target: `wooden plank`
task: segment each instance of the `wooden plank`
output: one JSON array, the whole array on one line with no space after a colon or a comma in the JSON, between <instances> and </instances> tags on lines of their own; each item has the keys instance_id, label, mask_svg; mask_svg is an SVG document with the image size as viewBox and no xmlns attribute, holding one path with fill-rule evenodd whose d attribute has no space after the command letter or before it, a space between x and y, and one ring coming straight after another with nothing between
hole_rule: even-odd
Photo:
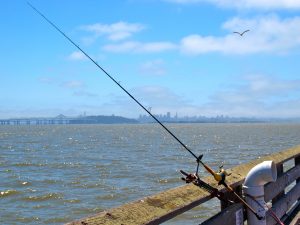
<instances>
[{"instance_id":1,"label":"wooden plank","mask_svg":"<svg viewBox=\"0 0 300 225\"><path fill-rule=\"evenodd\" d=\"M283 218L283 220L284 224L289 225L295 225L295 223L297 218L300 219L300 202L298 201L296 205L292 207L292 208L288 213L287 212Z\"/></svg>"},{"instance_id":2,"label":"wooden plank","mask_svg":"<svg viewBox=\"0 0 300 225\"><path fill-rule=\"evenodd\" d=\"M243 204L241 203L237 203L228 207L214 216L202 223L200 224L203 225L223 225L225 224L224 221L226 221L226 224L234 225L239 225L244 224L244 219L243 214L244 216L244 211Z\"/></svg>"},{"instance_id":3,"label":"wooden plank","mask_svg":"<svg viewBox=\"0 0 300 225\"><path fill-rule=\"evenodd\" d=\"M283 190L277 194L272 200L272 204L274 204L278 201L283 197L285 193L284 194L284 190ZM281 178L279 177L283 176L283 163L278 164L276 165L277 169L277 177Z\"/></svg>"},{"instance_id":4,"label":"wooden plank","mask_svg":"<svg viewBox=\"0 0 300 225\"><path fill-rule=\"evenodd\" d=\"M189 184L173 189L151 196L142 199L134 202L128 203L116 208L111 209L93 216L76 221L69 224L78 224L82 225L82 222L89 225L100 224L105 224L110 225L121 224L126 222L126 225L135 224L158 224L168 220L202 203L207 201L211 198L209 193L192 184Z\"/></svg>"},{"instance_id":5,"label":"wooden plank","mask_svg":"<svg viewBox=\"0 0 300 225\"><path fill-rule=\"evenodd\" d=\"M300 165L300 156L296 156L298 157L295 157L294 161L295 159L295 166ZM300 182L300 178L298 178L296 182L299 183Z\"/></svg>"},{"instance_id":6,"label":"wooden plank","mask_svg":"<svg viewBox=\"0 0 300 225\"><path fill-rule=\"evenodd\" d=\"M295 167L292 168L286 172L280 177L278 178L276 182L268 183L265 187L265 201L267 202L271 200L276 196L282 192L286 187L300 177L300 164Z\"/></svg>"},{"instance_id":7,"label":"wooden plank","mask_svg":"<svg viewBox=\"0 0 300 225\"><path fill-rule=\"evenodd\" d=\"M133 224L158 224L166 221L210 199L211 198L209 194L203 190L191 184L189 184L150 196L134 202L128 203L119 207L108 210L98 214L69 223L70 224L74 224L82 225L86 223L89 225L104 224L108 225L119 224L124 224L128 225ZM258 164L266 160L272 160L276 163L282 163L295 157L300 156L300 146L296 146L296 147L266 156L227 170L233 174L227 178L227 183L234 188L242 184L249 170ZM211 176L202 179L216 188L216 183ZM226 190L222 187L221 191L225 192Z\"/></svg>"},{"instance_id":8,"label":"wooden plank","mask_svg":"<svg viewBox=\"0 0 300 225\"><path fill-rule=\"evenodd\" d=\"M299 183L296 185L286 194L272 206L272 209L276 215L280 218L284 216L285 214L297 200L300 196L300 183ZM266 219L268 225L275 225L276 223L276 222L268 212Z\"/></svg>"}]
</instances>

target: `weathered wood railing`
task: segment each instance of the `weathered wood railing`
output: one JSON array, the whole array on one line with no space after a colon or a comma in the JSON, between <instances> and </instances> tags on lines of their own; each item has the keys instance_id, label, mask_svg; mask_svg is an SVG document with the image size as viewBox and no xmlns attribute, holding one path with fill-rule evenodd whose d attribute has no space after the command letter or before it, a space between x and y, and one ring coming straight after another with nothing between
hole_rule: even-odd
<instances>
[{"instance_id":1,"label":"weathered wood railing","mask_svg":"<svg viewBox=\"0 0 300 225\"><path fill-rule=\"evenodd\" d=\"M159 224L171 219L211 199L210 194L192 184L188 184L183 186L165 191L152 196L146 197L137 201L129 203L123 205L83 219L69 223L69 225L90 225L103 224L107 225L150 224ZM300 191L300 145L299 146L257 159L245 164L240 165L228 170L232 175L228 177L227 182L233 189L240 193L242 184L249 170L261 162L268 160L272 160L277 164L278 177L276 182L272 183L268 183L265 187L265 202L272 202L272 209L279 217L288 222L292 215L299 213ZM224 220L228 224L243 224L242 221L247 219L245 214L244 206L240 203L236 203L232 205L221 204L221 211L201 224L206 225L215 225L224 224ZM272 225L277 224L268 212L267 217L267 224ZM210 177L205 177L203 180L213 185L216 182ZM232 198L231 194L226 191L226 189L218 187L228 198ZM286 171L284 170L286 162L289 162L290 168Z\"/></svg>"}]
</instances>

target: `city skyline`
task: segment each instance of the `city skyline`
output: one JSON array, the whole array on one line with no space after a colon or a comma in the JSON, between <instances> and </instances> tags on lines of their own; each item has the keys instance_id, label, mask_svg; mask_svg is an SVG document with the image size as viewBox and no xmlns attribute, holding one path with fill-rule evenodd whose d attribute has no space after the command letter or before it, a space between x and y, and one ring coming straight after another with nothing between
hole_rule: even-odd
<instances>
[{"instance_id":1,"label":"city skyline","mask_svg":"<svg viewBox=\"0 0 300 225\"><path fill-rule=\"evenodd\" d=\"M154 115L169 112L190 116L197 115L212 117L219 115L234 117L295 118L300 115L300 85L298 60L300 51L300 4L296 2L267 0L262 2L247 0L237 2L205 0L166 0L94 1L88 2L80 0L71 4L67 1L42 1L32 0L31 3L40 10L86 51L135 97L147 108L151 108ZM85 111L92 115L123 115L129 118L136 118L145 112L59 34L43 20L24 1L6 1L1 8L0 18L3 23L3 33L0 37L1 56L0 61L0 118L35 116L43 116L47 117L60 114L75 116ZM235 33L250 30L242 36Z\"/></svg>"},{"instance_id":2,"label":"city skyline","mask_svg":"<svg viewBox=\"0 0 300 225\"><path fill-rule=\"evenodd\" d=\"M80 121L78 120L86 121L98 119L110 122L107 123L117 123L121 120L121 123L157 123L149 114L141 114L137 117L127 117L123 115L117 115L113 114L109 115L90 115L84 112L76 116L70 116L61 114L54 116L45 117L41 116L33 117L26 117L4 118L0 118L0 124L5 125L9 120L13 124L19 125L20 124L69 124L70 121ZM153 114L160 122L164 122L179 123L183 122L192 123L224 123L231 122L235 123L244 122L300 122L300 117L288 118L264 117L233 117L226 115L207 116L201 115L194 115L190 116L184 115L179 115L176 112L174 115L170 112L166 112L165 114ZM30 121L34 121L33 123L28 122ZM75 122L80 124L82 122ZM126 121L132 121L130 122L124 122Z\"/></svg>"}]
</instances>

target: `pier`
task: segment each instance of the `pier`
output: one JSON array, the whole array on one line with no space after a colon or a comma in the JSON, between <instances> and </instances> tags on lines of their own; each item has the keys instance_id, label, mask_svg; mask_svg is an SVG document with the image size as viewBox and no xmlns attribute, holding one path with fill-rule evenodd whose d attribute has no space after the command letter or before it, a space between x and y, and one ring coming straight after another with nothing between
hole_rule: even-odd
<instances>
[{"instance_id":1,"label":"pier","mask_svg":"<svg viewBox=\"0 0 300 225\"><path fill-rule=\"evenodd\" d=\"M214 198L209 193L192 184L188 184L172 189L125 204L115 208L109 209L100 213L68 223L67 225L129 225L146 224L151 225L163 223L185 212ZM278 217L287 225L300 225L300 146L295 147L254 160L245 164L241 164L226 171L233 174L227 178L227 184L231 186L237 193L242 194L242 185L248 172L256 165L264 161L271 160L276 163L278 177L276 182L266 184L264 187L265 191L265 200ZM220 201L220 212L200 224L204 225L243 224L247 219L246 210L243 204L239 203L224 203ZM232 199L234 198L233 194L222 187L217 185L213 178L209 176L201 179L217 188L224 193L225 198ZM268 210L266 217L267 225L275 225L276 223ZM197 218L194 223L197 224Z\"/></svg>"}]
</instances>

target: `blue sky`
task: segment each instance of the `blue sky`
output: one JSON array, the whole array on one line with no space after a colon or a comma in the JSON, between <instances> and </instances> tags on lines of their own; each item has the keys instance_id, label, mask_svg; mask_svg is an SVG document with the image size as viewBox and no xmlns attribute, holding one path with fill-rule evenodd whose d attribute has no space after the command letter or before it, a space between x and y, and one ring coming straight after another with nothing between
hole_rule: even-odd
<instances>
[{"instance_id":1,"label":"blue sky","mask_svg":"<svg viewBox=\"0 0 300 225\"><path fill-rule=\"evenodd\" d=\"M238 0L116 0L108 1L90 0L86 1L56 0L32 0L31 3L41 11L89 54L144 105L151 108L154 114L164 114L169 111L173 115L177 112L179 116L190 115L214 116L219 115L257 117L300 117L300 78L299 74L300 30L300 2L295 0ZM0 118L39 116L55 116L61 113L71 117L85 113L89 115L122 115L134 118L145 112L88 60L73 46L39 16L23 0L1 1L0 16L1 23L0 52ZM251 30L241 37L233 31Z\"/></svg>"}]
</instances>

